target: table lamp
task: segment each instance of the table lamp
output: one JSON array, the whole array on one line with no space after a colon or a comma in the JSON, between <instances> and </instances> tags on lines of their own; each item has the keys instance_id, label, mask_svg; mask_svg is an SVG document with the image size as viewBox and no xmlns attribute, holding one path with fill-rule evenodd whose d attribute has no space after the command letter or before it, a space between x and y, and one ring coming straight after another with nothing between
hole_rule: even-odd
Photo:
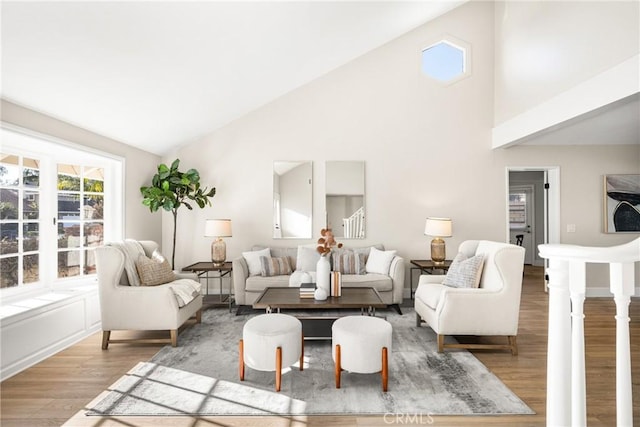
<instances>
[{"instance_id":1,"label":"table lamp","mask_svg":"<svg viewBox=\"0 0 640 427\"><path fill-rule=\"evenodd\" d=\"M226 245L222 238L223 237L232 237L231 219L207 219L205 225L205 237L215 237L216 239L212 242L211 249L211 258L214 266L218 267L224 265L226 258Z\"/></svg>"},{"instance_id":2,"label":"table lamp","mask_svg":"<svg viewBox=\"0 0 640 427\"><path fill-rule=\"evenodd\" d=\"M452 237L452 222L450 218L427 218L426 221L424 234L435 238L431 242L431 259L435 265L443 265L446 258L446 252L445 243L442 237Z\"/></svg>"}]
</instances>

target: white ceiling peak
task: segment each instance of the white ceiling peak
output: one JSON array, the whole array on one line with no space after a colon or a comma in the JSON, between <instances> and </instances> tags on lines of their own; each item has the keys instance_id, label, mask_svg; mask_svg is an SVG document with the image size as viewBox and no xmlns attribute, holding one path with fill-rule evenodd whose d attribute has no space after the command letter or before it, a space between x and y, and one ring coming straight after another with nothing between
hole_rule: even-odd
<instances>
[{"instance_id":1,"label":"white ceiling peak","mask_svg":"<svg viewBox=\"0 0 640 427\"><path fill-rule=\"evenodd\" d=\"M229 2L2 2L2 97L103 135L160 155L205 135L241 116L454 8L466 1L441 1L400 2Z\"/></svg>"}]
</instances>

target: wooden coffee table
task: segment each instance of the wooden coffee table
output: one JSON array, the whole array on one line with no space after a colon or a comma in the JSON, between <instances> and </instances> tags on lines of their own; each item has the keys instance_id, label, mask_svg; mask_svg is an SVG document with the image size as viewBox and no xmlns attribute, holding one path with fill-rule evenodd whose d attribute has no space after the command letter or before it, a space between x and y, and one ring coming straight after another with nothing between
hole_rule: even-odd
<instances>
[{"instance_id":1,"label":"wooden coffee table","mask_svg":"<svg viewBox=\"0 0 640 427\"><path fill-rule=\"evenodd\" d=\"M374 316L376 308L386 308L387 304L383 302L378 292L373 288L343 288L341 297L329 297L323 301L318 301L312 298L299 298L299 288L295 287L288 288L266 288L253 304L253 309L265 309L267 313L278 312L282 309L299 310L318 310L359 309L361 314ZM334 321L339 318L339 314L331 313L319 316L295 315L302 322L304 338L310 340L331 339L331 327Z\"/></svg>"}]
</instances>

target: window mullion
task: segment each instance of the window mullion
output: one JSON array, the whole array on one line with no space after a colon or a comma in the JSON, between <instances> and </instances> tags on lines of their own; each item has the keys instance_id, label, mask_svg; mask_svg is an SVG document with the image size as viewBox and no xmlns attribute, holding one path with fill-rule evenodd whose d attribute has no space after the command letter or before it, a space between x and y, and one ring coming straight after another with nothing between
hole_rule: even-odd
<instances>
[{"instance_id":1,"label":"window mullion","mask_svg":"<svg viewBox=\"0 0 640 427\"><path fill-rule=\"evenodd\" d=\"M56 196L57 192L55 174L55 163L52 158L43 158L41 161L41 173L40 194L41 200L40 223L41 232L40 237L40 253L41 279L49 288L56 279L55 273L57 237L55 221L57 207Z\"/></svg>"}]
</instances>

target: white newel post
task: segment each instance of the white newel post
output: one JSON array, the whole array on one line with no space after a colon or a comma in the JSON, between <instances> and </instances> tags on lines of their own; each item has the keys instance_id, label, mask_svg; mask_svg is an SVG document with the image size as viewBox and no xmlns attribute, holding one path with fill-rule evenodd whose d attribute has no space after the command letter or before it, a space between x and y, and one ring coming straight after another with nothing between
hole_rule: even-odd
<instances>
[{"instance_id":1,"label":"white newel post","mask_svg":"<svg viewBox=\"0 0 640 427\"><path fill-rule=\"evenodd\" d=\"M586 263L610 264L610 288L616 304L616 397L617 427L633 426L632 387L629 327L629 303L635 289L634 278L634 263L640 262L640 238L623 245L606 248L553 244L539 245L540 256L549 260L549 310L547 372L547 426L586 426L586 384L584 334L584 305L586 286Z\"/></svg>"},{"instance_id":2,"label":"white newel post","mask_svg":"<svg viewBox=\"0 0 640 427\"><path fill-rule=\"evenodd\" d=\"M548 337L547 374L547 425L554 426L566 426L570 424L571 416L570 382L566 380L566 375L571 371L570 358L570 304L568 284L568 262L560 260L550 259L548 272L549 278L549 314Z\"/></svg>"}]
</instances>

